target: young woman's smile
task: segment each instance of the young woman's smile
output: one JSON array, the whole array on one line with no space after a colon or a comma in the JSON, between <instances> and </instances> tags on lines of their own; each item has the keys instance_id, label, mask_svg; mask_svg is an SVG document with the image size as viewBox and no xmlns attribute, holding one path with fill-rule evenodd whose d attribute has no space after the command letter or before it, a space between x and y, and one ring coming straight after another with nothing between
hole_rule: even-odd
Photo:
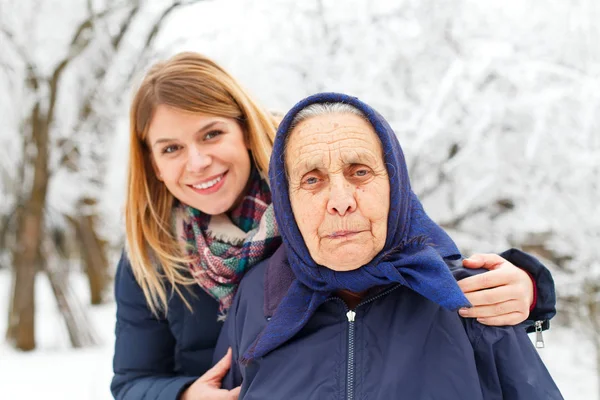
<instances>
[{"instance_id":1,"label":"young woman's smile","mask_svg":"<svg viewBox=\"0 0 600 400\"><path fill-rule=\"evenodd\" d=\"M198 194L206 195L216 193L224 184L227 173L227 171L212 178L193 184L187 185L191 188Z\"/></svg>"}]
</instances>

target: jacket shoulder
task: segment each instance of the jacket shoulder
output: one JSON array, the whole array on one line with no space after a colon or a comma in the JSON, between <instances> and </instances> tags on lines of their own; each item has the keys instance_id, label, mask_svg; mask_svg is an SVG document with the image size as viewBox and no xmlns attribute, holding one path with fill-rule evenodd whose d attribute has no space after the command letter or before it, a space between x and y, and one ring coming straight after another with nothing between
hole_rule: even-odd
<instances>
[{"instance_id":1,"label":"jacket shoulder","mask_svg":"<svg viewBox=\"0 0 600 400\"><path fill-rule=\"evenodd\" d=\"M240 302L249 302L254 303L260 300L261 307L264 296L264 287L265 289L264 281L265 273L270 259L268 258L253 266L244 276L237 290L236 297L238 297Z\"/></svg>"}]
</instances>

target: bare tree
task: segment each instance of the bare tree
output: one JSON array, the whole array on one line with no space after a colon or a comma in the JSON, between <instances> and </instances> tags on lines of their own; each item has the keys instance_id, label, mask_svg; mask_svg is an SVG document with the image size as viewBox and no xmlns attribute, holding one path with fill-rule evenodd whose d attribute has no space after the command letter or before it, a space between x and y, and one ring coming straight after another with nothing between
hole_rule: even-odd
<instances>
[{"instance_id":1,"label":"bare tree","mask_svg":"<svg viewBox=\"0 0 600 400\"><path fill-rule=\"evenodd\" d=\"M28 350L35 348L35 275L42 270L48 274L52 288L69 331L72 345L78 347L93 343L94 339L87 326L83 310L68 285L68 258L49 225L47 217L49 185L54 177L62 171L68 171L89 186L86 190L81 190L68 211L61 214L73 234L67 236L75 239L82 263L88 276L92 303L101 303L109 280L106 243L99 233L97 209L97 196L102 185L104 155L103 150L89 151L89 143L101 139L113 126L110 120L115 107L110 105L107 94L121 96L128 87L130 78L150 52L154 41L168 17L176 10L195 1L173 1L165 5L153 21L142 13L145 3L138 0L120 2L108 1L99 11L90 0L84 17L77 22L63 57L49 71L28 50L25 41L6 21L0 20L0 34L6 39L17 59L12 65L12 75L24 77L26 114L20 123L23 141L21 158L18 167L20 181L14 183L14 210L3 217L10 223L3 225L1 239L6 242L12 234L15 241L12 250L13 282L6 337L17 349ZM75 96L76 123L67 129L57 124L67 111L56 105L69 94L68 89L74 82L81 84ZM119 84L108 83L110 73L124 72ZM128 49L128 59L122 53L127 38L136 43L134 50ZM110 87L118 89L120 93L109 93ZM130 34L135 25L136 35ZM90 160L76 155L90 156Z\"/></svg>"}]
</instances>

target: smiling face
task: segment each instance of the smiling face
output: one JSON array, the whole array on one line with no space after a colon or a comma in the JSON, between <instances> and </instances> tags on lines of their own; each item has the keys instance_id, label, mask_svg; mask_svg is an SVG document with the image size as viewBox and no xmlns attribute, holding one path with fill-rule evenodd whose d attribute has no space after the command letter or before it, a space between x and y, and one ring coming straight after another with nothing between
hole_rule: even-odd
<instances>
[{"instance_id":1,"label":"smiling face","mask_svg":"<svg viewBox=\"0 0 600 400\"><path fill-rule=\"evenodd\" d=\"M388 175L385 166L380 142L371 125L359 116L351 114L329 114L310 118L300 123L290 134L286 151L285 165L289 178L290 201L297 224L312 258L319 264L337 271L347 271L357 269L371 261L383 248L386 240L390 189Z\"/></svg>"},{"instance_id":2,"label":"smiling face","mask_svg":"<svg viewBox=\"0 0 600 400\"><path fill-rule=\"evenodd\" d=\"M230 210L242 196L250 176L251 162L242 128L235 119L186 112L160 104L156 109L148 130L148 144L151 150L151 157L157 178L163 182L171 194L183 203L195 208L206 214L213 215L220 214Z\"/></svg>"}]
</instances>

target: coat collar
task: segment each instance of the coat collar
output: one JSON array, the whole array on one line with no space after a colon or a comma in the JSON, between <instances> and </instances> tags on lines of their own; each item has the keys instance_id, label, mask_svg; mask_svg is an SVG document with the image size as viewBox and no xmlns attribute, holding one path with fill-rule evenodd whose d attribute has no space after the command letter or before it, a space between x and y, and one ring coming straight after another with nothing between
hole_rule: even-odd
<instances>
[{"instance_id":1,"label":"coat collar","mask_svg":"<svg viewBox=\"0 0 600 400\"><path fill-rule=\"evenodd\" d=\"M295 278L295 276L289 264L284 244L279 247L267 262L264 274L264 297L263 310L265 318L271 318L274 314L279 304L287 293ZM389 287L387 286L373 288L368 291L367 298L377 295Z\"/></svg>"},{"instance_id":2,"label":"coat collar","mask_svg":"<svg viewBox=\"0 0 600 400\"><path fill-rule=\"evenodd\" d=\"M281 245L275 252L268 261L265 271L264 282L264 303L263 308L265 317L269 318L272 317L279 304L288 291L295 278L295 276L288 262L284 245Z\"/></svg>"}]
</instances>

